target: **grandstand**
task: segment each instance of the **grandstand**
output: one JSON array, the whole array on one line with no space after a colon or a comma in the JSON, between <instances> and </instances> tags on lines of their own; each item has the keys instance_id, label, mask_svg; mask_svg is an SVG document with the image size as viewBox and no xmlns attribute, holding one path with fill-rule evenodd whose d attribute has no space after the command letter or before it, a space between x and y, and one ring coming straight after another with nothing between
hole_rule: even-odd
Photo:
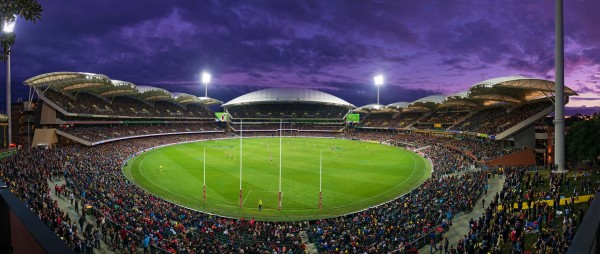
<instances>
[{"instance_id":1,"label":"grandstand","mask_svg":"<svg viewBox=\"0 0 600 254\"><path fill-rule=\"evenodd\" d=\"M514 147L533 147L540 158L547 152L547 148L536 148L535 125L554 110L553 99L554 83L551 81L521 76L509 76L486 80L475 84L468 90L447 96L433 95L409 103L401 102L385 106L379 105L367 105L354 110L360 113L363 120L356 128L363 129L389 129L402 132L414 132L464 137L471 139L491 139L507 143ZM572 89L565 87L566 97L577 95Z\"/></svg>"},{"instance_id":2,"label":"grandstand","mask_svg":"<svg viewBox=\"0 0 600 254\"><path fill-rule=\"evenodd\" d=\"M410 102L399 102L386 105L373 104L357 107L335 96L316 90L296 88L277 88L265 89L249 93L222 104L223 111L230 117L225 121L226 130L218 127L214 120L214 114L208 106L222 103L218 100L181 93L172 93L161 88L138 86L129 82L109 79L106 75L86 73L59 72L39 75L23 82L34 90L41 102L40 125L47 128L56 128L60 139L69 139L87 145L91 145L108 140L147 135L163 135L181 132L226 131L238 132L241 127L248 131L275 132L281 129L287 130L289 135L312 131L336 132L348 129L365 130L383 130L401 132L433 132L453 136L464 136L470 138L488 138L505 141L516 147L535 147L534 124L553 111L552 94L554 87L551 81L520 76L511 76L491 79L477 83L467 90L447 96L433 95ZM348 127L344 118L349 112L360 114L361 122ZM577 95L574 91L566 88L567 96Z\"/></svg>"},{"instance_id":3,"label":"grandstand","mask_svg":"<svg viewBox=\"0 0 600 254\"><path fill-rule=\"evenodd\" d=\"M222 105L225 111L230 115L231 119L230 126L233 131L238 131L242 128L247 131L263 131L271 132L279 130L281 124L281 128L290 132L325 131L341 131L345 126L344 120L347 113L355 106L337 97L317 90L296 88L271 88L257 91L246 94L236 98Z\"/></svg>"},{"instance_id":4,"label":"grandstand","mask_svg":"<svg viewBox=\"0 0 600 254\"><path fill-rule=\"evenodd\" d=\"M439 234L448 230L453 215L469 212L486 190L487 172L472 170L488 161L496 162L504 156L532 151L520 149L525 146L536 148L535 125L553 110L551 98L555 84L550 81L519 76L502 77L479 82L466 91L447 96L435 95L408 102L399 102L386 105L372 104L357 108L342 99L317 90L294 88L271 88L248 93L221 105L228 117L219 124L209 106L222 103L216 99L171 92L160 88L137 86L129 82L112 80L103 75L87 73L61 72L40 75L27 80L25 84L33 89L39 100L37 126L44 128L34 140L61 144L54 149L24 151L1 161L0 170L2 180L13 183L12 191L23 200L72 248L81 243L70 235L72 224L56 222L66 220L65 214L48 198L38 198L52 192L47 180L58 177L69 183L67 189L78 195L75 199L90 206L97 218L105 218L107 230L117 231L133 242L140 243L146 237L152 236L152 246L156 252L198 253L202 252L282 252L283 248L299 254L310 245L323 253L400 253L424 246L431 232ZM143 150L172 143L236 137L242 128L245 136L272 136L280 131L291 136L330 137L352 139L389 144L410 149L429 159L435 169L432 178L405 195L379 206L367 208L363 211L335 218L300 222L259 222L254 220L225 218L187 209L161 199L131 184L123 175L120 168L127 159ZM515 167L506 168L507 189L531 183L529 173L516 160ZM346 124L346 117L350 112L360 114L361 121L356 126ZM477 236L471 245L483 249L488 238ZM546 191L555 195L563 181L554 181ZM517 201L516 195L506 194L503 205ZM573 90L566 88L567 97L577 95ZM41 207L52 207L52 213L45 213ZM107 244L126 240L118 236ZM547 207L540 213L553 212L552 208ZM59 136L54 142L52 133Z\"/></svg>"},{"instance_id":5,"label":"grandstand","mask_svg":"<svg viewBox=\"0 0 600 254\"><path fill-rule=\"evenodd\" d=\"M183 93L172 93L164 89L146 86L137 86L130 82L109 79L106 75L72 72L57 72L39 75L26 80L24 84L31 87L41 102L39 124L45 128L54 128L59 137L59 142L66 139L88 145L98 144L110 140L115 140L141 136L158 135L168 135L178 133L198 133L208 131L223 131L215 128L214 119L214 113L210 110L209 106L222 103L215 99L195 96Z\"/></svg>"}]
</instances>

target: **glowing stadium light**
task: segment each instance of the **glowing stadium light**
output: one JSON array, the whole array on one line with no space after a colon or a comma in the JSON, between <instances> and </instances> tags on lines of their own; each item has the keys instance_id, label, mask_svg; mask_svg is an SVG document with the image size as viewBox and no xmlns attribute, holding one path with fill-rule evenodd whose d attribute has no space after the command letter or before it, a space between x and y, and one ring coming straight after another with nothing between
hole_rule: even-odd
<instances>
[{"instance_id":1,"label":"glowing stadium light","mask_svg":"<svg viewBox=\"0 0 600 254\"><path fill-rule=\"evenodd\" d=\"M379 87L384 84L384 79L383 75L376 75L374 78L374 82L377 87L377 104L379 104Z\"/></svg>"},{"instance_id":2,"label":"glowing stadium light","mask_svg":"<svg viewBox=\"0 0 600 254\"><path fill-rule=\"evenodd\" d=\"M209 81L210 83L211 78L211 74L206 72L203 72L201 75L201 81L205 86L205 98L206 96L208 99L207 93L207 89Z\"/></svg>"},{"instance_id":3,"label":"glowing stadium light","mask_svg":"<svg viewBox=\"0 0 600 254\"><path fill-rule=\"evenodd\" d=\"M383 75L378 75L374 77L374 82L376 86L380 86L383 85L384 81L384 79Z\"/></svg>"},{"instance_id":4,"label":"glowing stadium light","mask_svg":"<svg viewBox=\"0 0 600 254\"><path fill-rule=\"evenodd\" d=\"M13 14L14 18L15 19L5 20L3 23L2 29L3 33L12 33L14 30L16 23L17 16Z\"/></svg>"},{"instance_id":5,"label":"glowing stadium light","mask_svg":"<svg viewBox=\"0 0 600 254\"><path fill-rule=\"evenodd\" d=\"M203 84L207 84L209 83L211 78L211 74L204 72L203 71L201 79Z\"/></svg>"}]
</instances>

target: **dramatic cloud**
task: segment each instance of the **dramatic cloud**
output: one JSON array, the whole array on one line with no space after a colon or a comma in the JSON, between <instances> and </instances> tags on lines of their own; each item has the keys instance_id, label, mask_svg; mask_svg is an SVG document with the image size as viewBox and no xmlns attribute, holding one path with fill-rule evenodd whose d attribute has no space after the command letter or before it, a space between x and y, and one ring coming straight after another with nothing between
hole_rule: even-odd
<instances>
[{"instance_id":1,"label":"dramatic cloud","mask_svg":"<svg viewBox=\"0 0 600 254\"><path fill-rule=\"evenodd\" d=\"M286 1L253 0L249 1L125 1L109 0L98 2L57 0L41 1L45 10L41 21L35 24L19 22L17 26L17 42L13 48L12 69L15 98L26 96L28 89L20 84L26 79L43 73L59 71L79 71L105 74L111 78L130 81L138 85L153 85L176 91L202 95L203 90L198 81L201 69L213 73L214 80L209 87L209 95L225 101L251 91L268 87L308 87L329 92L359 106L375 102L375 88L372 83L373 74L382 73L387 78L380 101L385 104L400 101L411 101L432 94L461 92L480 80L518 73L534 77L552 79L554 75L554 5L542 0L475 1L471 0L443 1L341 1L296 0ZM598 32L600 1L588 0L565 1L566 84L584 95L586 99L572 100L575 106L600 106L600 101L589 95L600 93L600 36Z\"/></svg>"}]
</instances>

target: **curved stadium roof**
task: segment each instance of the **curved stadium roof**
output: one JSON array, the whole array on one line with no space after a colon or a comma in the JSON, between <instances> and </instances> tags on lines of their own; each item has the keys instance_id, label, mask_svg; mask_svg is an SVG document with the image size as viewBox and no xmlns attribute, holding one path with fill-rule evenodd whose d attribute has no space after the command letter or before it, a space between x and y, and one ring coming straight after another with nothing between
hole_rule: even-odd
<instances>
[{"instance_id":1,"label":"curved stadium roof","mask_svg":"<svg viewBox=\"0 0 600 254\"><path fill-rule=\"evenodd\" d=\"M553 81L516 75L514 76L510 76L495 78L479 82L472 86L468 91L468 97L494 101L499 101L517 103L534 100L546 97L553 96L555 89L555 82ZM565 86L565 95L570 96L577 95L577 93L570 88Z\"/></svg>"},{"instance_id":2,"label":"curved stadium roof","mask_svg":"<svg viewBox=\"0 0 600 254\"><path fill-rule=\"evenodd\" d=\"M270 88L249 93L238 97L222 105L224 107L228 107L242 105L264 103L295 102L300 102L317 103L337 105L349 108L353 108L353 105L333 95L312 89L300 88Z\"/></svg>"},{"instance_id":3,"label":"curved stadium roof","mask_svg":"<svg viewBox=\"0 0 600 254\"><path fill-rule=\"evenodd\" d=\"M218 100L212 98L206 97L199 97L185 93L181 93L177 92L176 93L172 93L173 96L176 101L181 104L198 104L211 105L222 104L222 102Z\"/></svg>"},{"instance_id":4,"label":"curved stadium roof","mask_svg":"<svg viewBox=\"0 0 600 254\"><path fill-rule=\"evenodd\" d=\"M87 92L102 97L129 96L146 102L159 101L169 101L184 104L196 104L207 105L221 104L222 102L212 98L202 97L198 97L191 95L178 93L178 95L186 95L183 97L178 96L164 89L155 87L143 86L137 86L131 82L116 80L112 80L105 75L81 72L53 72L43 74L27 79L23 84L36 88L44 88L51 87L56 90L66 93Z\"/></svg>"},{"instance_id":5,"label":"curved stadium roof","mask_svg":"<svg viewBox=\"0 0 600 254\"><path fill-rule=\"evenodd\" d=\"M549 97L551 101L555 91L555 82L550 80L515 75L495 78L479 82L472 86L466 91L455 93L447 96L439 95L430 96L419 99L407 104L401 102L388 105L386 108L396 108L403 111L414 110L434 110L439 108L452 107L469 107L476 108L499 104L517 104ZM578 94L569 87L565 86L565 96L575 96Z\"/></svg>"},{"instance_id":6,"label":"curved stadium roof","mask_svg":"<svg viewBox=\"0 0 600 254\"><path fill-rule=\"evenodd\" d=\"M380 109L371 108L372 111L397 109L401 111L420 110L432 110L442 107L483 107L500 103L507 103L516 104L554 96L554 81L515 75L490 79L476 83L466 91L446 96L431 96L419 99L410 103L402 102L390 104ZM189 94L173 93L161 88L138 86L128 81L111 80L107 76L99 74L79 72L54 72L39 75L26 80L23 84L37 88L51 88L67 93L87 92L102 97L108 98L118 96L129 96L146 102L159 101L170 101L174 103L207 105L222 104L220 100L204 97L197 97ZM238 97L224 104L225 107L229 106L259 103L288 102L301 102L331 104L354 109L353 105L335 96L316 90L301 88L270 88L249 93ZM571 96L578 95L575 91L565 86L565 96ZM365 109L370 107L360 107Z\"/></svg>"},{"instance_id":7,"label":"curved stadium roof","mask_svg":"<svg viewBox=\"0 0 600 254\"><path fill-rule=\"evenodd\" d=\"M446 96L440 95L432 95L414 101L410 103L407 107L409 108L423 110L432 110L434 109L441 103L446 99Z\"/></svg>"}]
</instances>

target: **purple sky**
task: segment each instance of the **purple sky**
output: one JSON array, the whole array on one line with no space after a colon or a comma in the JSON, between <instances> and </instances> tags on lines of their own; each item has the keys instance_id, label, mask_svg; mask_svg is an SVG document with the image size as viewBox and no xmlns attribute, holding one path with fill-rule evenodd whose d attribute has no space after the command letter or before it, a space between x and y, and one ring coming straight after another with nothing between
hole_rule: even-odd
<instances>
[{"instance_id":1,"label":"purple sky","mask_svg":"<svg viewBox=\"0 0 600 254\"><path fill-rule=\"evenodd\" d=\"M104 74L113 79L130 81L135 84L161 87L173 92L182 92L203 96L204 88L199 83L199 73L205 69L213 74L208 96L227 101L245 93L268 87L301 87L314 88L336 95L358 106L375 102L377 93L371 77L378 73L385 75L386 83L381 88L381 104L412 100L436 93L448 94L465 90L483 79L517 74L553 80L554 52L554 1L543 0L361 1L119 1L114 0L92 1L39 0L45 9L41 20L35 24L20 20L16 27L17 41L12 50L12 67L14 98L26 98L28 89L22 83L25 79L47 72L74 71ZM565 2L566 84L581 94L571 100L570 107L600 107L600 77L600 0L569 0ZM5 67L0 72L5 81Z\"/></svg>"}]
</instances>

